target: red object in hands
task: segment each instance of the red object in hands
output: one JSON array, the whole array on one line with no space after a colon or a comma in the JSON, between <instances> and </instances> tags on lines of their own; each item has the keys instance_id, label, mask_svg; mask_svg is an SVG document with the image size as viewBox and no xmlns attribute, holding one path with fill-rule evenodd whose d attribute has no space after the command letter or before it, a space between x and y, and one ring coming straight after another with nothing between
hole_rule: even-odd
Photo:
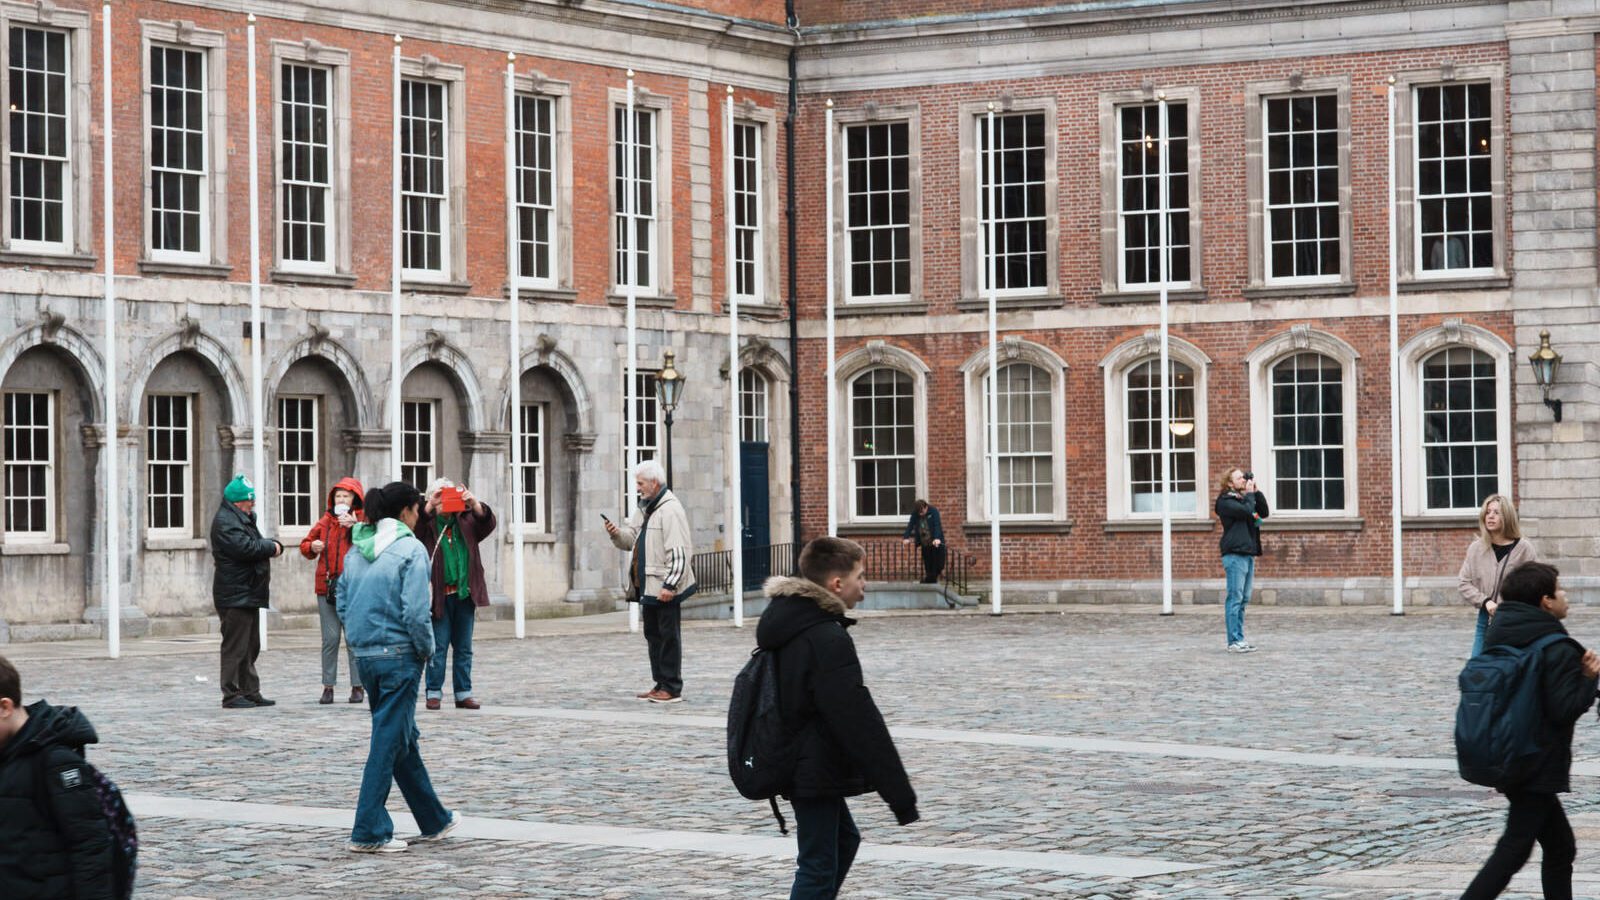
<instances>
[{"instance_id":1,"label":"red object in hands","mask_svg":"<svg viewBox=\"0 0 1600 900\"><path fill-rule=\"evenodd\" d=\"M466 506L461 489L454 487L440 488L439 499L441 512L448 514L465 512Z\"/></svg>"}]
</instances>

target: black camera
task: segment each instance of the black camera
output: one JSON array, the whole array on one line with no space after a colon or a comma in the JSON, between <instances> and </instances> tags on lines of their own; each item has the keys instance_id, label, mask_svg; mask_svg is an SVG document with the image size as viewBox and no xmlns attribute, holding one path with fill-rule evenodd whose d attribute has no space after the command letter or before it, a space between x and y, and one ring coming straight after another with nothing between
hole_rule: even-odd
<instances>
[{"instance_id":1,"label":"black camera","mask_svg":"<svg viewBox=\"0 0 1600 900\"><path fill-rule=\"evenodd\" d=\"M1247 471L1243 473L1244 477L1247 481L1254 480L1255 477L1253 472Z\"/></svg>"}]
</instances>

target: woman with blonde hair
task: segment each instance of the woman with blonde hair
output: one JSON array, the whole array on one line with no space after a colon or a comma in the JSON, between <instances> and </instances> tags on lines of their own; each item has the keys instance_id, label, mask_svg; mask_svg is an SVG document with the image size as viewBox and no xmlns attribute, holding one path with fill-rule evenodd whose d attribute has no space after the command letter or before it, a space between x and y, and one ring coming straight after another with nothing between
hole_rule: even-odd
<instances>
[{"instance_id":1,"label":"woman with blonde hair","mask_svg":"<svg viewBox=\"0 0 1600 900\"><path fill-rule=\"evenodd\" d=\"M1479 537L1469 546L1459 573L1459 589L1463 598L1478 609L1477 625L1471 655L1476 657L1481 651L1489 621L1500 601L1500 584L1505 574L1524 563L1538 561L1537 551L1531 542L1522 537L1517 513L1510 497L1493 493L1484 500L1478 516Z\"/></svg>"},{"instance_id":2,"label":"woman with blonde hair","mask_svg":"<svg viewBox=\"0 0 1600 900\"><path fill-rule=\"evenodd\" d=\"M1257 648L1244 639L1244 613L1252 592L1256 558L1261 555L1260 522L1271 514L1265 492L1258 490L1253 473L1236 467L1223 470L1219 482L1219 494L1213 508L1224 529L1220 542L1221 559L1226 578L1225 625L1228 652L1241 653L1253 652Z\"/></svg>"}]
</instances>

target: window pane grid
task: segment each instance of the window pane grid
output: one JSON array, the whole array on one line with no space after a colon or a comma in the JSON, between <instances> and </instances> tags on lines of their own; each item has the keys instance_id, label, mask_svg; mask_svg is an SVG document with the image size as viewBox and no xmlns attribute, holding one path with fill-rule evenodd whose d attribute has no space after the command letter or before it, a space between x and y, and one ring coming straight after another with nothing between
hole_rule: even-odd
<instances>
[{"instance_id":1,"label":"window pane grid","mask_svg":"<svg viewBox=\"0 0 1600 900\"><path fill-rule=\"evenodd\" d=\"M318 492L318 436L319 426L316 397L281 397L278 402L278 425L277 444L279 521L283 527L311 527L320 513Z\"/></svg>"},{"instance_id":2,"label":"window pane grid","mask_svg":"<svg viewBox=\"0 0 1600 900\"><path fill-rule=\"evenodd\" d=\"M151 48L149 93L151 186L150 201L150 238L152 250L200 255L206 247L204 231L204 196L207 189L207 111L204 52L157 46Z\"/></svg>"},{"instance_id":3,"label":"window pane grid","mask_svg":"<svg viewBox=\"0 0 1600 900\"><path fill-rule=\"evenodd\" d=\"M280 211L283 260L315 264L329 263L329 218L331 195L330 157L331 151L330 71L326 68L297 64L286 64L282 66L280 91L282 194Z\"/></svg>"},{"instance_id":4,"label":"window pane grid","mask_svg":"<svg viewBox=\"0 0 1600 900\"><path fill-rule=\"evenodd\" d=\"M1118 113L1119 130L1118 149L1119 173L1118 205L1121 276L1123 285L1157 285L1160 281L1160 115L1158 103L1120 107ZM1167 158L1168 284L1185 285L1191 280L1187 110L1187 103L1169 103L1167 117Z\"/></svg>"},{"instance_id":5,"label":"window pane grid","mask_svg":"<svg viewBox=\"0 0 1600 900\"><path fill-rule=\"evenodd\" d=\"M997 389L999 410L998 426L1000 453L999 516L1050 515L1053 511L1053 424L1050 376L1042 369L1025 362L1000 367ZM989 466L993 451L989 422L989 380L986 376L983 385L983 405L985 416L982 422L985 457L983 478L986 492L991 482Z\"/></svg>"},{"instance_id":6,"label":"window pane grid","mask_svg":"<svg viewBox=\"0 0 1600 900\"><path fill-rule=\"evenodd\" d=\"M850 385L850 459L855 515L859 517L900 516L909 514L916 492L915 461L914 385L910 376L894 370L874 369L856 378Z\"/></svg>"},{"instance_id":7,"label":"window pane grid","mask_svg":"<svg viewBox=\"0 0 1600 900\"><path fill-rule=\"evenodd\" d=\"M434 425L435 421L435 403L429 400L403 402L401 480L416 486L419 490L426 491L434 479L436 462Z\"/></svg>"},{"instance_id":8,"label":"window pane grid","mask_svg":"<svg viewBox=\"0 0 1600 900\"><path fill-rule=\"evenodd\" d=\"M1046 131L1043 113L995 117L995 195L999 214L997 218L990 209L988 116L978 118L979 174L979 234L981 281L986 289L990 283L989 225L994 222L995 290L1017 292L1043 290L1048 287L1048 257L1045 176Z\"/></svg>"},{"instance_id":9,"label":"window pane grid","mask_svg":"<svg viewBox=\"0 0 1600 900\"><path fill-rule=\"evenodd\" d=\"M522 503L522 523L542 530L544 525L545 481L544 436L545 407L541 404L523 404L521 411L521 458L518 484Z\"/></svg>"},{"instance_id":10,"label":"window pane grid","mask_svg":"<svg viewBox=\"0 0 1600 900\"><path fill-rule=\"evenodd\" d=\"M186 531L189 527L188 509L192 472L192 437L191 398L187 395L148 395L146 404L147 526L152 531Z\"/></svg>"},{"instance_id":11,"label":"window pane grid","mask_svg":"<svg viewBox=\"0 0 1600 900\"><path fill-rule=\"evenodd\" d=\"M54 503L55 471L53 394L32 392L6 392L3 398L3 452L4 530L7 538L29 540L50 540L54 533Z\"/></svg>"},{"instance_id":12,"label":"window pane grid","mask_svg":"<svg viewBox=\"0 0 1600 900\"><path fill-rule=\"evenodd\" d=\"M1491 119L1488 83L1426 86L1415 89L1418 260L1423 271L1488 270L1494 267L1493 204L1491 176Z\"/></svg>"},{"instance_id":13,"label":"window pane grid","mask_svg":"<svg viewBox=\"0 0 1600 900\"><path fill-rule=\"evenodd\" d=\"M439 274L444 273L444 226L448 189L446 148L447 130L445 84L405 79L401 87L401 196L403 269Z\"/></svg>"},{"instance_id":14,"label":"window pane grid","mask_svg":"<svg viewBox=\"0 0 1600 900\"><path fill-rule=\"evenodd\" d=\"M1486 354L1468 347L1449 347L1428 357L1422 364L1422 424L1426 503L1429 509L1475 509L1483 498L1499 490L1499 444L1495 361Z\"/></svg>"},{"instance_id":15,"label":"window pane grid","mask_svg":"<svg viewBox=\"0 0 1600 900\"><path fill-rule=\"evenodd\" d=\"M1161 512L1161 401L1157 360L1149 360L1134 367L1126 377L1126 452L1133 513ZM1174 512L1193 512L1197 507L1196 470L1195 382L1192 370L1182 363L1171 361L1168 374L1169 426L1176 426L1169 440L1169 467L1167 485L1170 507Z\"/></svg>"},{"instance_id":16,"label":"window pane grid","mask_svg":"<svg viewBox=\"0 0 1600 900\"><path fill-rule=\"evenodd\" d=\"M909 297L910 291L910 248L909 123L901 122L850 126L844 130L846 154L846 247L849 296L856 299Z\"/></svg>"},{"instance_id":17,"label":"window pane grid","mask_svg":"<svg viewBox=\"0 0 1600 900\"><path fill-rule=\"evenodd\" d=\"M1330 277L1340 275L1340 229L1337 95L1325 95L1266 99L1264 106L1266 145L1266 229L1268 249L1268 276L1273 279Z\"/></svg>"},{"instance_id":18,"label":"window pane grid","mask_svg":"<svg viewBox=\"0 0 1600 900\"><path fill-rule=\"evenodd\" d=\"M550 282L554 277L555 189L554 176L554 99L547 97L523 94L516 96L515 109L516 115L514 140L516 155L514 176L516 195L517 218L518 274L525 279Z\"/></svg>"},{"instance_id":19,"label":"window pane grid","mask_svg":"<svg viewBox=\"0 0 1600 900\"><path fill-rule=\"evenodd\" d=\"M762 206L760 169L761 143L761 126L742 122L733 127L733 240L734 292L742 298L759 299L762 292Z\"/></svg>"},{"instance_id":20,"label":"window pane grid","mask_svg":"<svg viewBox=\"0 0 1600 900\"><path fill-rule=\"evenodd\" d=\"M1339 362L1317 353L1298 353L1276 364L1271 371L1272 449L1275 467L1276 507L1283 511L1342 511L1347 506L1344 464L1343 373Z\"/></svg>"},{"instance_id":21,"label":"window pane grid","mask_svg":"<svg viewBox=\"0 0 1600 900\"><path fill-rule=\"evenodd\" d=\"M55 245L58 249L66 245L70 207L66 195L71 178L67 42L65 33L35 28L11 27L9 37L10 216L10 238L14 243Z\"/></svg>"},{"instance_id":22,"label":"window pane grid","mask_svg":"<svg viewBox=\"0 0 1600 900\"><path fill-rule=\"evenodd\" d=\"M739 416L740 432L740 440L746 442L768 442L768 383L766 378L756 371L747 368L740 371L740 412Z\"/></svg>"},{"instance_id":23,"label":"window pane grid","mask_svg":"<svg viewBox=\"0 0 1600 900\"><path fill-rule=\"evenodd\" d=\"M655 148L655 113L651 110L642 110L635 107L633 143L628 142L626 108L615 109L614 159L615 173L613 197L617 243L615 250L615 282L619 287L628 285L628 254L633 253L637 289L652 290L656 282L654 269L656 238L656 181L654 168ZM630 149L634 159L633 200L635 235L629 236L626 200L629 186L625 167Z\"/></svg>"}]
</instances>

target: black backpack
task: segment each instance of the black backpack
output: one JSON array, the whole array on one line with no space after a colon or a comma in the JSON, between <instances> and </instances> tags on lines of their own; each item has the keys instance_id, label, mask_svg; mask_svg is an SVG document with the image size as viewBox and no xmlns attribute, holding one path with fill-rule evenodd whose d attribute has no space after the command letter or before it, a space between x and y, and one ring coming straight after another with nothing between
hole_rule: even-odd
<instances>
[{"instance_id":1,"label":"black backpack","mask_svg":"<svg viewBox=\"0 0 1600 900\"><path fill-rule=\"evenodd\" d=\"M786 823L778 807L776 798L791 788L796 764L796 743L785 727L780 707L776 651L757 648L735 679L728 707L727 746L729 775L740 794L748 799L769 801L782 833L787 834Z\"/></svg>"},{"instance_id":2,"label":"black backpack","mask_svg":"<svg viewBox=\"0 0 1600 900\"><path fill-rule=\"evenodd\" d=\"M106 775L84 759L80 767L81 777L85 778L96 794L101 812L104 817L112 852L112 869L114 896L120 900L129 900L133 895L137 864L138 842L135 820L125 801L119 788ZM41 811L59 829L47 800L49 787L45 762L46 753L34 753L39 788L38 801Z\"/></svg>"},{"instance_id":3,"label":"black backpack","mask_svg":"<svg viewBox=\"0 0 1600 900\"><path fill-rule=\"evenodd\" d=\"M1498 788L1513 788L1530 778L1539 758L1543 716L1540 688L1540 663L1544 649L1560 641L1571 639L1564 633L1549 634L1522 648L1495 644L1469 660L1459 675L1460 698L1456 716L1455 739L1460 776L1471 783Z\"/></svg>"}]
</instances>

